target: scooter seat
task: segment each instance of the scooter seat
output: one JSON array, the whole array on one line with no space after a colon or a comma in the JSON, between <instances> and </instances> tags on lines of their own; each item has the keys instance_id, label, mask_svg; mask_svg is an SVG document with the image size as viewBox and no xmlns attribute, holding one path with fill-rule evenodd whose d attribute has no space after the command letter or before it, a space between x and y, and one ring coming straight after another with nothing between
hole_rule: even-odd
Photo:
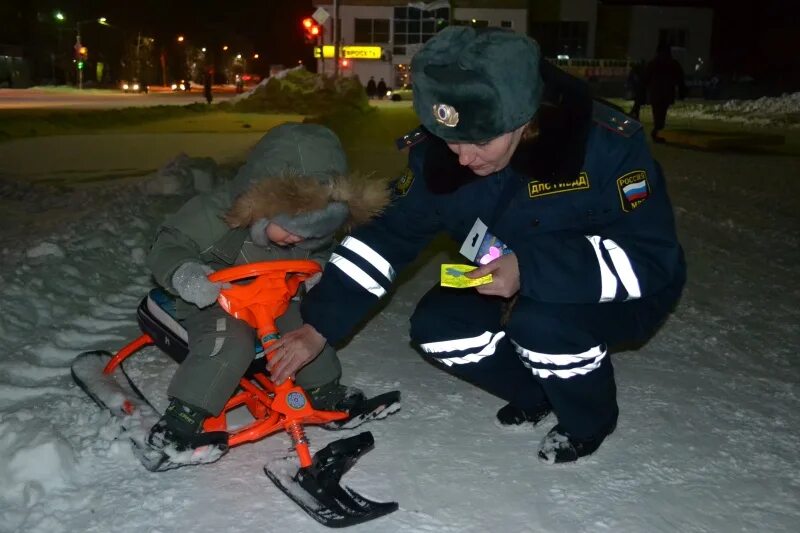
<instances>
[{"instance_id":1,"label":"scooter seat","mask_svg":"<svg viewBox=\"0 0 800 533\"><path fill-rule=\"evenodd\" d=\"M152 338L155 345L180 364L186 357L188 353L188 335L186 330L176 318L176 312L175 297L162 288L158 287L150 290L146 297L142 299L137 310L137 318L141 331L147 334ZM255 359L263 358L264 354L263 348L256 338L255 347ZM260 367L263 368L263 361Z\"/></svg>"}]
</instances>

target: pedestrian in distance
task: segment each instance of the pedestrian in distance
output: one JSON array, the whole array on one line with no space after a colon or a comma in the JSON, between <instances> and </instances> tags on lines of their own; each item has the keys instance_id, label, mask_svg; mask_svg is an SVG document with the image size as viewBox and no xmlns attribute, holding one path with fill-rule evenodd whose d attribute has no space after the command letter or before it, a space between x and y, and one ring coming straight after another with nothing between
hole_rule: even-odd
<instances>
[{"instance_id":1,"label":"pedestrian in distance","mask_svg":"<svg viewBox=\"0 0 800 533\"><path fill-rule=\"evenodd\" d=\"M478 287L457 289L435 285L417 305L410 320L410 339L428 361L508 402L496 413L500 423L537 425L552 411L559 422L545 434L537 453L547 463L571 462L594 452L616 427L618 415L615 380L610 354L617 347L646 341L660 326L677 302L685 280L685 265L661 168L651 156L641 125L618 110L592 100L586 85L543 60L536 42L521 34L497 28L478 31L470 27L450 26L431 38L412 60L414 109L423 126L398 139L398 146L409 147L408 169L395 183L393 201L383 214L342 240L320 280L300 306L304 325L277 341L284 348L268 365L278 383L310 362L322 345L342 343L390 291L399 274L441 230L447 232L478 267L464 276ZM485 243L491 244L485 256L473 254Z\"/></svg>"},{"instance_id":2,"label":"pedestrian in distance","mask_svg":"<svg viewBox=\"0 0 800 533\"><path fill-rule=\"evenodd\" d=\"M374 76L370 76L366 86L366 93L369 99L374 99L377 94L377 88L375 80L374 81Z\"/></svg>"},{"instance_id":3,"label":"pedestrian in distance","mask_svg":"<svg viewBox=\"0 0 800 533\"><path fill-rule=\"evenodd\" d=\"M165 450L191 450L191 464L214 462L227 452L227 433L201 432L204 419L219 415L255 356L256 331L244 321L231 316L216 302L223 284L209 281L207 276L215 270L259 261L309 259L325 264L334 245L334 234L342 227L365 222L389 201L385 183L349 175L345 153L336 135L324 126L308 124L284 124L269 131L256 145L232 181L226 182L211 192L195 196L160 226L146 262L156 281L176 298L176 314L188 333L189 353L174 375L167 391L171 401L163 416L148 434L146 444L153 463L163 469L175 467ZM350 411L366 399L360 390L340 384L341 366L334 348L320 344L315 361L296 374L296 383L305 389L314 409ZM297 297L276 323L280 331L293 330L302 324ZM319 275L305 281L305 291L319 279Z\"/></svg>"},{"instance_id":4,"label":"pedestrian in distance","mask_svg":"<svg viewBox=\"0 0 800 533\"><path fill-rule=\"evenodd\" d=\"M211 104L213 100L213 72L209 70L205 73L204 78L204 96L207 102L207 104Z\"/></svg>"},{"instance_id":5,"label":"pedestrian in distance","mask_svg":"<svg viewBox=\"0 0 800 533\"><path fill-rule=\"evenodd\" d=\"M645 65L644 61L637 61L631 68L626 82L633 101L633 105L629 114L638 121L640 118L640 111L646 100L646 88L644 84Z\"/></svg>"},{"instance_id":6,"label":"pedestrian in distance","mask_svg":"<svg viewBox=\"0 0 800 533\"><path fill-rule=\"evenodd\" d=\"M380 78L380 79L377 85L377 97L382 100L386 95L388 89L386 83L383 78Z\"/></svg>"},{"instance_id":7,"label":"pedestrian in distance","mask_svg":"<svg viewBox=\"0 0 800 533\"><path fill-rule=\"evenodd\" d=\"M677 95L679 99L684 99L686 95L686 89L683 70L679 62L672 57L670 44L662 40L658 45L655 57L646 65L644 80L648 99L652 108L653 124L651 135L653 141L659 143L666 142L664 138L658 135L665 126L668 109L675 101Z\"/></svg>"}]
</instances>

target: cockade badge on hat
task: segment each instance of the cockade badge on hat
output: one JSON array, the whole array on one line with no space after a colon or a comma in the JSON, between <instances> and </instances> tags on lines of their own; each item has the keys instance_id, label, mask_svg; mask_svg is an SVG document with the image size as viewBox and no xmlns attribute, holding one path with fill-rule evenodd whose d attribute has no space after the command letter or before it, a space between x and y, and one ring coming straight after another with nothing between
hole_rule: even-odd
<instances>
[{"instance_id":1,"label":"cockade badge on hat","mask_svg":"<svg viewBox=\"0 0 800 533\"><path fill-rule=\"evenodd\" d=\"M447 127L455 127L459 121L459 115L455 108L446 104L440 103L433 105L433 113L437 122Z\"/></svg>"}]
</instances>

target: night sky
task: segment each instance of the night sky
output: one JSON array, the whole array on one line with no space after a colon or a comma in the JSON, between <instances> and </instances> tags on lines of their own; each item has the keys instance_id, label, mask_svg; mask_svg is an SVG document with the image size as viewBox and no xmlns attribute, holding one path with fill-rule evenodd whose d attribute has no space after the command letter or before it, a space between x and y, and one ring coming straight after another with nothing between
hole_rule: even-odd
<instances>
[{"instance_id":1,"label":"night sky","mask_svg":"<svg viewBox=\"0 0 800 533\"><path fill-rule=\"evenodd\" d=\"M90 0L81 2L69 2L81 5L89 17L105 13L109 20L115 20L131 29L140 28L160 40L171 42L180 34L185 36L186 42L219 50L226 43L232 52L240 52L249 56L256 51L260 54L263 64L296 64L299 59L308 60L311 48L304 43L300 22L303 17L312 14L311 0L214 1L210 0L139 0L130 2Z\"/></svg>"},{"instance_id":2,"label":"night sky","mask_svg":"<svg viewBox=\"0 0 800 533\"><path fill-rule=\"evenodd\" d=\"M797 27L797 22L800 18L800 1L796 0L657 0L653 1L635 0L601 0L604 5L639 5L643 4L671 6L710 7L714 12L711 48L712 61L716 71L728 75L750 75L756 78L779 82L787 89L800 90L800 32Z\"/></svg>"},{"instance_id":3,"label":"night sky","mask_svg":"<svg viewBox=\"0 0 800 533\"><path fill-rule=\"evenodd\" d=\"M5 12L17 5L28 17L37 11L46 14L60 9L72 20L106 17L124 31L135 34L139 31L156 38L159 42L172 44L177 35L184 34L188 43L218 51L223 44L228 44L233 52L249 55L257 51L262 58L259 70L265 72L270 64L293 65L299 59L310 60L311 48L304 43L299 21L313 12L312 0L137 0L131 1L109 0L0 0L0 11ZM714 28L712 40L712 61L717 71L730 74L744 74L775 79L794 79L800 85L800 34L795 25L800 16L800 3L796 0L650 0L602 0L603 4L613 5L636 4L697 6L714 9ZM26 44L31 35L21 35L19 21L0 20L0 44Z\"/></svg>"}]
</instances>

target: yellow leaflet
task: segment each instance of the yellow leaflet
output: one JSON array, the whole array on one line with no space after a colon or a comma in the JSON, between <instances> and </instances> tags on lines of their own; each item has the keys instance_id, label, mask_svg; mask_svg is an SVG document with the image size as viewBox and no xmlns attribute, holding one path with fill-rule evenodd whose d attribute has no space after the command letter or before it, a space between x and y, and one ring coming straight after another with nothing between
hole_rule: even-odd
<instances>
[{"instance_id":1,"label":"yellow leaflet","mask_svg":"<svg viewBox=\"0 0 800 533\"><path fill-rule=\"evenodd\" d=\"M487 284L492 282L492 276L491 274L475 279L467 278L464 274L478 268L474 265L452 264L441 264L441 286L455 288L467 288Z\"/></svg>"}]
</instances>

